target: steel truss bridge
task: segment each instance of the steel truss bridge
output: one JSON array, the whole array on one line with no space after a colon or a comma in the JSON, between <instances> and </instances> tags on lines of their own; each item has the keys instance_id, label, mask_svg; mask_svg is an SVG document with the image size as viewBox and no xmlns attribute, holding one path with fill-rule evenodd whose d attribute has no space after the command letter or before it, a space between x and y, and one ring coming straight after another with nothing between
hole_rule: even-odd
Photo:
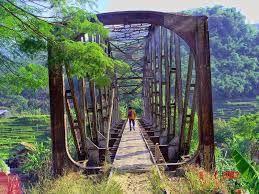
<instances>
[{"instance_id":1,"label":"steel truss bridge","mask_svg":"<svg viewBox=\"0 0 259 194\"><path fill-rule=\"evenodd\" d=\"M103 88L98 88L95 83L87 78L78 80L72 77L68 68L49 63L49 78L53 164L54 173L59 176L66 167L83 170L87 173L96 173L100 171L105 160L113 162L117 150L119 146L125 123L120 117L119 106L120 102L128 96L137 96L143 98L143 114L139 122L144 140L155 162L169 170L173 170L186 163L196 163L209 171L214 169L214 139L212 105L212 97L210 59L209 38L207 17L148 11L128 11L124 12L101 13L97 15L100 20L110 32L109 39L103 40L99 35L91 36L82 33L75 39L84 42L95 42L106 45L105 51L109 56L123 60L130 65L130 73L120 76L115 72L111 85ZM190 153L192 142L195 136L195 130L198 141L195 152ZM55 50L49 47L49 59L55 56ZM74 149L74 155L71 154Z\"/></svg>"}]
</instances>

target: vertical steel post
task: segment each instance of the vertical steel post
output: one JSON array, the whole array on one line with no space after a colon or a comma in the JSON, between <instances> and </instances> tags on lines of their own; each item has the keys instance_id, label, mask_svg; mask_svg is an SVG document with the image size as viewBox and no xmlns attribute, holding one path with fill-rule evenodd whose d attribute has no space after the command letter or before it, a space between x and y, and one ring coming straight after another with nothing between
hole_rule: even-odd
<instances>
[{"instance_id":1,"label":"vertical steel post","mask_svg":"<svg viewBox=\"0 0 259 194\"><path fill-rule=\"evenodd\" d=\"M187 74L186 85L184 97L183 113L182 118L182 123L181 127L182 137L180 147L181 147L180 149L181 151L185 151L186 150L185 145L185 134L186 122L188 109L188 105L190 94L190 90L192 78L193 62L193 55L191 51L191 49L189 53L189 58Z\"/></svg>"},{"instance_id":2,"label":"vertical steel post","mask_svg":"<svg viewBox=\"0 0 259 194\"><path fill-rule=\"evenodd\" d=\"M95 83L92 81L91 80L89 84L90 86L90 93L92 105L92 112L93 116L92 120L93 122L92 126L93 142L97 144L98 140L97 131L98 131L97 120L97 111L96 100Z\"/></svg>"},{"instance_id":3,"label":"vertical steel post","mask_svg":"<svg viewBox=\"0 0 259 194\"><path fill-rule=\"evenodd\" d=\"M183 139L183 132L181 129L182 124L183 106L182 99L183 101L182 94L182 84L181 67L181 61L180 44L180 37L175 34L174 38L175 44L175 56L176 74L176 98L175 98L177 103L176 103L178 110L178 120L179 138L179 145L181 145L181 143ZM178 147L180 148L180 146Z\"/></svg>"},{"instance_id":4,"label":"vertical steel post","mask_svg":"<svg viewBox=\"0 0 259 194\"><path fill-rule=\"evenodd\" d=\"M213 121L212 98L211 76L210 59L209 38L207 17L198 17L197 20L196 48L196 68L198 76L198 108L199 121L200 141L201 157L202 165L205 169L205 170L209 171L213 170L215 166L214 149L214 136Z\"/></svg>"},{"instance_id":5,"label":"vertical steel post","mask_svg":"<svg viewBox=\"0 0 259 194\"><path fill-rule=\"evenodd\" d=\"M158 78L159 93L158 102L158 113L157 111L158 116L159 120L158 118L159 127L161 132L163 131L163 73L162 75L163 70L162 65L163 67L163 54L162 50L163 36L163 32L162 27L158 27L158 66L157 70Z\"/></svg>"},{"instance_id":6,"label":"vertical steel post","mask_svg":"<svg viewBox=\"0 0 259 194\"><path fill-rule=\"evenodd\" d=\"M82 79L78 80L78 84L79 98L79 111L81 122L81 124L83 128L84 134L86 134L86 109L85 97L86 93L85 80L83 77ZM85 138L86 135L83 137L81 138ZM84 148L85 150L87 149L85 148Z\"/></svg>"},{"instance_id":7,"label":"vertical steel post","mask_svg":"<svg viewBox=\"0 0 259 194\"><path fill-rule=\"evenodd\" d=\"M170 74L172 78L174 75L174 93L173 100L171 102L171 107L169 108L173 108L173 115L172 119L173 117L172 128L172 132L170 133L172 136L172 138L174 138L176 133L176 92L177 94L176 89L176 84L177 86L176 79L176 69L174 64L174 67L172 67L174 61L175 62L174 58L173 57L173 52L176 52L173 50L174 40L174 32L172 31L170 31L170 64L171 68L170 69ZM171 90L170 93L172 92Z\"/></svg>"},{"instance_id":8,"label":"vertical steel post","mask_svg":"<svg viewBox=\"0 0 259 194\"><path fill-rule=\"evenodd\" d=\"M165 81L166 85L165 92L166 90L165 96L166 106L166 113L167 119L166 117L167 125L166 123L167 131L167 135L170 134L171 128L172 128L171 113L171 76L170 69L171 63L169 63L168 57L168 36L167 29L165 29L165 36L164 43L165 67Z\"/></svg>"},{"instance_id":9,"label":"vertical steel post","mask_svg":"<svg viewBox=\"0 0 259 194\"><path fill-rule=\"evenodd\" d=\"M52 45L48 42L48 59L49 81L49 90L50 106L51 128L52 150L52 164L55 177L56 176L62 175L65 166L66 156L66 144L65 121L64 98L64 89L63 72L61 64L54 64L52 60L53 60L54 56L54 51Z\"/></svg>"}]
</instances>

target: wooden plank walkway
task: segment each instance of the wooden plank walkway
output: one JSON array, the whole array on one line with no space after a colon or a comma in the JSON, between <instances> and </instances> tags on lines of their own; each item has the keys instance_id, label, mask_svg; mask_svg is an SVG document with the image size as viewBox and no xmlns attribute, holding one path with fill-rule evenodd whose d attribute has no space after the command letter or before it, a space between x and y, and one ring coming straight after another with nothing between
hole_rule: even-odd
<instances>
[{"instance_id":1,"label":"wooden plank walkway","mask_svg":"<svg viewBox=\"0 0 259 194\"><path fill-rule=\"evenodd\" d=\"M130 172L142 172L149 171L153 164L148 150L146 147L145 143L141 135L138 123L136 120L135 132L134 130L130 131L129 128L129 123L126 124L117 153L114 160L113 167L115 171Z\"/></svg>"}]
</instances>

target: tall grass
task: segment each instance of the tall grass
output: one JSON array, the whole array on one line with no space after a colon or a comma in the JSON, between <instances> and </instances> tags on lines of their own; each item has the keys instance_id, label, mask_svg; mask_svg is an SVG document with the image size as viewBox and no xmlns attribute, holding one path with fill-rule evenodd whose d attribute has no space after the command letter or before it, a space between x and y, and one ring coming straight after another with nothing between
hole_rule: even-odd
<instances>
[{"instance_id":1,"label":"tall grass","mask_svg":"<svg viewBox=\"0 0 259 194\"><path fill-rule=\"evenodd\" d=\"M156 168L154 167L152 167L151 171L150 186L151 190L153 194L162 194L165 188L166 188L166 184L161 180L161 178L158 173Z\"/></svg>"},{"instance_id":2,"label":"tall grass","mask_svg":"<svg viewBox=\"0 0 259 194\"><path fill-rule=\"evenodd\" d=\"M4 160L9 158L11 155L11 150L17 145L22 142L30 143L34 143L37 141L44 141L50 134L49 135L50 130L49 129L50 123L49 116L47 115L24 115L22 116L13 117L7 118L0 118L0 132L1 130L0 137L0 155Z\"/></svg>"},{"instance_id":3,"label":"tall grass","mask_svg":"<svg viewBox=\"0 0 259 194\"><path fill-rule=\"evenodd\" d=\"M43 182L32 187L25 192L25 193L32 194L121 194L123 193L121 188L119 184L115 181L111 179L111 180L107 181L106 179L101 181L99 181L93 178L86 178L86 176L80 173L71 172L55 180L53 179L47 179Z\"/></svg>"},{"instance_id":4,"label":"tall grass","mask_svg":"<svg viewBox=\"0 0 259 194\"><path fill-rule=\"evenodd\" d=\"M209 194L222 193L227 194L228 192L227 186L225 182L219 178L210 173L206 172L201 168L194 166L190 165L192 166L186 166L185 169L185 176L183 177L170 177L166 175L162 171L162 176L163 180L162 182L158 174L155 170L152 170L152 174L150 178L150 182L152 191L152 193L157 194L162 194L165 189L169 191L172 194Z\"/></svg>"}]
</instances>

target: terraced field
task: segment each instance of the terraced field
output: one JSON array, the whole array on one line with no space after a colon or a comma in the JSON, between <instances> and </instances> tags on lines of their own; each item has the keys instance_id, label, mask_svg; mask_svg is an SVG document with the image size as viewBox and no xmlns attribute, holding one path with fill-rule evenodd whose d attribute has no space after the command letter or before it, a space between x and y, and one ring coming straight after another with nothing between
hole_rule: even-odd
<instances>
[{"instance_id":1,"label":"terraced field","mask_svg":"<svg viewBox=\"0 0 259 194\"><path fill-rule=\"evenodd\" d=\"M255 99L247 98L244 98L240 99L231 100L221 101L214 101L214 117L215 119L220 118L225 120L229 120L232 117L238 117L238 116L246 114L259 112L259 101L254 98Z\"/></svg>"},{"instance_id":2,"label":"terraced field","mask_svg":"<svg viewBox=\"0 0 259 194\"><path fill-rule=\"evenodd\" d=\"M25 115L27 116L22 116L7 118L0 118L0 158L5 159L7 159L9 155L10 150L16 145L22 142L33 143L37 141L41 141L45 139L49 136L50 136L50 125L49 116L45 115Z\"/></svg>"}]
</instances>

